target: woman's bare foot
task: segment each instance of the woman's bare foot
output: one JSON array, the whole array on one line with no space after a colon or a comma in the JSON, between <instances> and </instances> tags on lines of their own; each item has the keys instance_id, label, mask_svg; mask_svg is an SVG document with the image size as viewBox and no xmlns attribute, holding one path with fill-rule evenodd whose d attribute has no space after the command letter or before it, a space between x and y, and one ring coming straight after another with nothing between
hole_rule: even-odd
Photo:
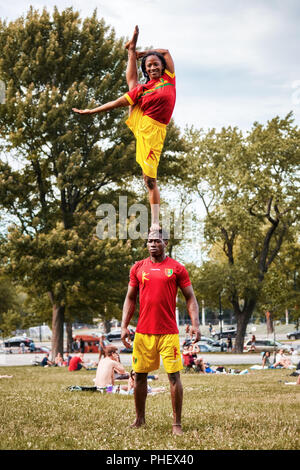
<instances>
[{"instance_id":1,"label":"woman's bare foot","mask_svg":"<svg viewBox=\"0 0 300 470\"><path fill-rule=\"evenodd\" d=\"M150 233L155 232L159 232L160 228L159 223L152 223L150 229L149 233L150 231Z\"/></svg>"},{"instance_id":2,"label":"woman's bare foot","mask_svg":"<svg viewBox=\"0 0 300 470\"><path fill-rule=\"evenodd\" d=\"M139 33L139 29L137 25L136 24L132 38L125 44L125 48L129 50L129 49L132 50L136 51L135 50L138 38Z\"/></svg>"},{"instance_id":3,"label":"woman's bare foot","mask_svg":"<svg viewBox=\"0 0 300 470\"><path fill-rule=\"evenodd\" d=\"M181 427L181 424L173 424L172 427L172 434L178 436L183 435L183 431Z\"/></svg>"},{"instance_id":4,"label":"woman's bare foot","mask_svg":"<svg viewBox=\"0 0 300 470\"><path fill-rule=\"evenodd\" d=\"M140 427L145 425L146 423L145 424L145 419L140 419L138 417L130 427L133 428L140 428Z\"/></svg>"}]
</instances>

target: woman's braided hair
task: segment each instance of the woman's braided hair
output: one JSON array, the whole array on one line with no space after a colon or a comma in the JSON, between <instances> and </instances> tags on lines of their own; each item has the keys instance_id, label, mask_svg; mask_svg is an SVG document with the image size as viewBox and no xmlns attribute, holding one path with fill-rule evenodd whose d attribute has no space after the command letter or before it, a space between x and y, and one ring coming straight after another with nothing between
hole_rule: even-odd
<instances>
[{"instance_id":1,"label":"woman's braided hair","mask_svg":"<svg viewBox=\"0 0 300 470\"><path fill-rule=\"evenodd\" d=\"M147 57L154 55L158 57L160 60L163 66L162 73L163 74L167 66L166 61L163 55L157 52L149 52L144 56L142 60L141 67L143 74L146 79L146 84L150 79L150 78L146 71L146 67L145 64Z\"/></svg>"}]
</instances>

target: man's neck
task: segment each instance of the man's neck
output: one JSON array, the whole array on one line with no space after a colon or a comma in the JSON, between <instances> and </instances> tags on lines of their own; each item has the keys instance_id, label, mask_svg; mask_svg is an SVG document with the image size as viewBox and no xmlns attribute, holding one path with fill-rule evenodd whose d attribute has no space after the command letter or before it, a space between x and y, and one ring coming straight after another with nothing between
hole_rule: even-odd
<instances>
[{"instance_id":1,"label":"man's neck","mask_svg":"<svg viewBox=\"0 0 300 470\"><path fill-rule=\"evenodd\" d=\"M163 262L166 258L167 257L165 253L163 254L162 255L158 257L154 257L150 255L150 260L154 263L159 263Z\"/></svg>"}]
</instances>

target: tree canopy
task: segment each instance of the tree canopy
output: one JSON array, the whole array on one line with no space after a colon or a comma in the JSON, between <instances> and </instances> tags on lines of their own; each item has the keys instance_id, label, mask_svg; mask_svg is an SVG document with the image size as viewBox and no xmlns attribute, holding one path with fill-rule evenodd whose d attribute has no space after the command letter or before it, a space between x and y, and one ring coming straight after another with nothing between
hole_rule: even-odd
<instances>
[{"instance_id":1,"label":"tree canopy","mask_svg":"<svg viewBox=\"0 0 300 470\"><path fill-rule=\"evenodd\" d=\"M206 263L202 268L203 293L210 279L210 289L217 299L221 291L234 310L238 328L236 342L237 350L241 352L247 324L262 293L266 276L282 250L291 242L295 242L299 229L299 189L300 131L293 123L293 118L291 114L282 119L275 117L264 126L256 122L245 137L237 128L224 128L219 132L213 129L206 133L192 129L186 133L191 148L186 157L186 185L189 190L196 192L206 211L204 234L209 247L214 247L214 253L218 252L218 256L213 263Z\"/></svg>"}]
</instances>

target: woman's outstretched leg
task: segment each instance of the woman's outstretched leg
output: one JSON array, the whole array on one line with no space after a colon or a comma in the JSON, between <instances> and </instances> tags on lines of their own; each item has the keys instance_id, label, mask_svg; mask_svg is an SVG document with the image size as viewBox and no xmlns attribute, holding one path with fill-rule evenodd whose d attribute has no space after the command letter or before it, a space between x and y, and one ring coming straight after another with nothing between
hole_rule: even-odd
<instances>
[{"instance_id":1,"label":"woman's outstretched leg","mask_svg":"<svg viewBox=\"0 0 300 470\"><path fill-rule=\"evenodd\" d=\"M129 89L129 91L136 87L138 82L137 58L136 51L136 46L138 38L139 33L139 29L138 26L135 26L134 32L132 37L131 40L126 43L125 47L128 51L128 59L126 73L126 78Z\"/></svg>"}]
</instances>

